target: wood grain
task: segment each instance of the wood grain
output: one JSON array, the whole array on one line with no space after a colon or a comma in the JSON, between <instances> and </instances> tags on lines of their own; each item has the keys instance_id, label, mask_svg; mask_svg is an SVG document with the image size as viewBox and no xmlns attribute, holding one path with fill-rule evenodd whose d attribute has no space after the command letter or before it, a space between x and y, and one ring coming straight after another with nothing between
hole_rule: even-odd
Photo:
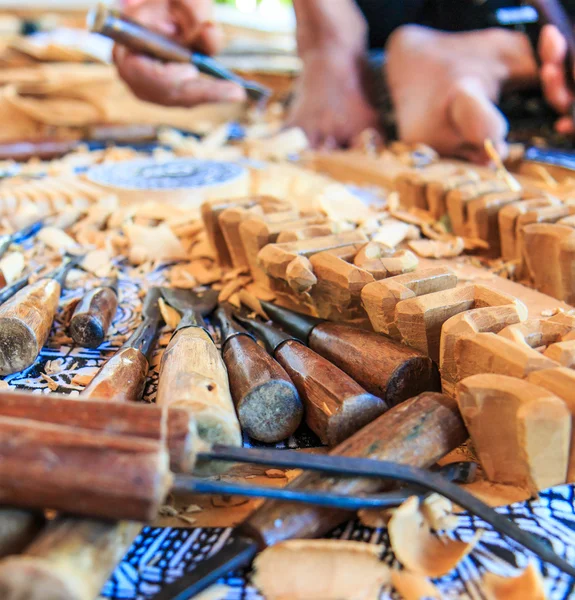
<instances>
[{"instance_id":1,"label":"wood grain","mask_svg":"<svg viewBox=\"0 0 575 600\"><path fill-rule=\"evenodd\" d=\"M293 434L301 422L303 415L303 406L296 389L284 369L257 344L250 336L238 335L226 341L223 351L223 356L228 372L232 396L235 404L242 430L255 439L269 443L281 441Z\"/></svg>"},{"instance_id":2,"label":"wood grain","mask_svg":"<svg viewBox=\"0 0 575 600\"><path fill-rule=\"evenodd\" d=\"M318 436L323 443L332 446L341 442L381 414L388 408L381 399L368 393L357 383L337 367L299 342L290 340L275 349L275 357L289 375L297 389L306 409L306 423Z\"/></svg>"},{"instance_id":3,"label":"wood grain","mask_svg":"<svg viewBox=\"0 0 575 600\"><path fill-rule=\"evenodd\" d=\"M96 348L103 343L116 311L118 303L117 293L111 287L99 287L84 296L76 307L69 326L69 333L76 344L88 348Z\"/></svg>"}]
</instances>

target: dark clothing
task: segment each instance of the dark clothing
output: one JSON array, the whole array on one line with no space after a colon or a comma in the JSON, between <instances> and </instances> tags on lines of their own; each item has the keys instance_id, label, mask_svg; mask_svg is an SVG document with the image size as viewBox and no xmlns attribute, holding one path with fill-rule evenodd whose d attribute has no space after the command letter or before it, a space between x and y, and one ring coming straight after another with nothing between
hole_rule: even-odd
<instances>
[{"instance_id":1,"label":"dark clothing","mask_svg":"<svg viewBox=\"0 0 575 600\"><path fill-rule=\"evenodd\" d=\"M369 25L369 44L372 49L383 48L389 36L393 30L402 25L409 24L416 24L423 25L446 31L463 31L498 26L496 15L498 9L510 7L517 7L525 3L520 0L356 0ZM575 0L561 0L570 15L575 16ZM526 29L528 33L533 26L527 25Z\"/></svg>"}]
</instances>

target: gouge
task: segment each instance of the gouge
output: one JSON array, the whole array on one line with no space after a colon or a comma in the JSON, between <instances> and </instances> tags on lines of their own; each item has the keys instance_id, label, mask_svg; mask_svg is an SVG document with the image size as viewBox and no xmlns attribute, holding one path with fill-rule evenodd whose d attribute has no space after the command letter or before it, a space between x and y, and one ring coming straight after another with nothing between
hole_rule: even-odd
<instances>
[{"instance_id":1,"label":"gouge","mask_svg":"<svg viewBox=\"0 0 575 600\"><path fill-rule=\"evenodd\" d=\"M293 434L301 422L303 415L303 406L297 391L284 369L258 345L252 335L234 321L229 306L221 305L216 312L215 316L220 325L222 354L228 371L231 392L243 431L256 440L269 443L277 442L286 438Z\"/></svg>"},{"instance_id":2,"label":"gouge","mask_svg":"<svg viewBox=\"0 0 575 600\"><path fill-rule=\"evenodd\" d=\"M440 391L441 385L437 367L430 358L383 335L297 313L268 302L261 302L267 315L276 323L348 374L369 392L381 398L391 407L407 399L425 391Z\"/></svg>"},{"instance_id":3,"label":"gouge","mask_svg":"<svg viewBox=\"0 0 575 600\"><path fill-rule=\"evenodd\" d=\"M218 292L211 290L200 295L188 290L162 288L162 294L166 302L182 314L182 318L171 339L162 357L156 403L162 406L175 406L185 408L190 411L196 421L200 438L208 444L221 444L241 446L242 440L240 425L238 421L230 391L227 370L220 353L206 327L203 316L212 312L216 308ZM197 466L197 474L213 474L214 465L206 464Z\"/></svg>"},{"instance_id":4,"label":"gouge","mask_svg":"<svg viewBox=\"0 0 575 600\"><path fill-rule=\"evenodd\" d=\"M191 51L174 40L166 37L141 25L100 3L95 10L88 14L88 28L92 31L110 38L116 42L136 52L141 53L166 62L192 63L200 72L216 78L234 82L242 86L246 91L249 97L257 101L266 100L272 94L268 89L255 82L245 80L229 70L216 60L203 54Z\"/></svg>"},{"instance_id":5,"label":"gouge","mask_svg":"<svg viewBox=\"0 0 575 600\"><path fill-rule=\"evenodd\" d=\"M259 336L264 342L269 353L280 363L294 383L304 403L306 412L306 422L323 443L329 446L338 444L387 410L385 402L369 393L344 372L324 358L307 347L299 340L270 325L236 314L235 318Z\"/></svg>"},{"instance_id":6,"label":"gouge","mask_svg":"<svg viewBox=\"0 0 575 600\"><path fill-rule=\"evenodd\" d=\"M77 345L88 348L96 348L103 343L116 311L118 303L118 282L116 277L104 279L101 285L87 293L79 302L74 312L69 325L69 334Z\"/></svg>"},{"instance_id":7,"label":"gouge","mask_svg":"<svg viewBox=\"0 0 575 600\"><path fill-rule=\"evenodd\" d=\"M69 270L78 264L79 257L66 257L61 266L45 276L21 289L0 307L0 375L6 375L26 369L34 363L49 334L58 305L63 285Z\"/></svg>"}]
</instances>

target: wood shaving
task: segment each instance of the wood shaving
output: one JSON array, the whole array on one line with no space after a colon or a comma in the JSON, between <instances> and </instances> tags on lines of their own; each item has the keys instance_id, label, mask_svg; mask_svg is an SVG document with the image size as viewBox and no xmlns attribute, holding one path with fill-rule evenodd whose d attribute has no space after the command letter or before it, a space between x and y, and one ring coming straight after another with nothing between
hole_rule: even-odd
<instances>
[{"instance_id":1,"label":"wood shaving","mask_svg":"<svg viewBox=\"0 0 575 600\"><path fill-rule=\"evenodd\" d=\"M249 501L246 497L232 496L212 496L210 499L211 503L214 508L228 508L240 506L248 503Z\"/></svg>"},{"instance_id":2,"label":"wood shaving","mask_svg":"<svg viewBox=\"0 0 575 600\"><path fill-rule=\"evenodd\" d=\"M268 478L279 479L285 479L286 477L285 472L281 470L277 469L269 469L265 471L265 473Z\"/></svg>"},{"instance_id":3,"label":"wood shaving","mask_svg":"<svg viewBox=\"0 0 575 600\"><path fill-rule=\"evenodd\" d=\"M483 591L487 600L546 600L546 595L544 585L544 581L535 563L531 561L526 569L518 577L504 577L491 573L486 573L483 578Z\"/></svg>"},{"instance_id":4,"label":"wood shaving","mask_svg":"<svg viewBox=\"0 0 575 600\"><path fill-rule=\"evenodd\" d=\"M430 577L440 577L450 572L468 554L472 551L480 536L480 532L468 543L447 538L441 538L434 536L419 506L419 499L414 496L404 502L394 513L389 523L388 528L391 546L397 558L403 566L413 572Z\"/></svg>"},{"instance_id":5,"label":"wood shaving","mask_svg":"<svg viewBox=\"0 0 575 600\"><path fill-rule=\"evenodd\" d=\"M196 504L192 504L187 506L182 509L184 513L188 514L192 514L203 511L202 507Z\"/></svg>"},{"instance_id":6,"label":"wood shaving","mask_svg":"<svg viewBox=\"0 0 575 600\"><path fill-rule=\"evenodd\" d=\"M82 262L82 268L98 277L103 278L111 276L113 266L112 261L112 257L110 253L107 249L97 249L87 253Z\"/></svg>"},{"instance_id":7,"label":"wood shaving","mask_svg":"<svg viewBox=\"0 0 575 600\"><path fill-rule=\"evenodd\" d=\"M226 302L232 294L237 292L249 282L251 281L251 277L244 276L240 276L233 280L228 282L222 289L219 294L218 298L218 302Z\"/></svg>"},{"instance_id":8,"label":"wood shaving","mask_svg":"<svg viewBox=\"0 0 575 600\"><path fill-rule=\"evenodd\" d=\"M376 529L379 529L387 527L395 509L363 509L358 511L358 517L362 525Z\"/></svg>"},{"instance_id":9,"label":"wood shaving","mask_svg":"<svg viewBox=\"0 0 575 600\"><path fill-rule=\"evenodd\" d=\"M52 360L47 361L44 366L44 371L46 375L52 375L57 374L61 372L64 366L64 361L63 357L58 359Z\"/></svg>"},{"instance_id":10,"label":"wood shaving","mask_svg":"<svg viewBox=\"0 0 575 600\"><path fill-rule=\"evenodd\" d=\"M459 256L464 251L465 247L464 240L460 237L456 237L448 241L429 240L429 239L410 241L408 245L410 249L423 258L443 258Z\"/></svg>"},{"instance_id":11,"label":"wood shaving","mask_svg":"<svg viewBox=\"0 0 575 600\"><path fill-rule=\"evenodd\" d=\"M51 391L55 391L59 388L59 384L48 375L44 374L41 374L41 378L47 383L48 387Z\"/></svg>"},{"instance_id":12,"label":"wood shaving","mask_svg":"<svg viewBox=\"0 0 575 600\"><path fill-rule=\"evenodd\" d=\"M19 278L22 274L26 265L26 261L22 252L10 252L0 260L0 271L5 281L6 285L10 285Z\"/></svg>"},{"instance_id":13,"label":"wood shaving","mask_svg":"<svg viewBox=\"0 0 575 600\"><path fill-rule=\"evenodd\" d=\"M247 292L253 295L260 300L264 301L273 302L276 298L276 294L272 291L268 289L260 284L253 282L248 284L245 288Z\"/></svg>"},{"instance_id":14,"label":"wood shaving","mask_svg":"<svg viewBox=\"0 0 575 600\"><path fill-rule=\"evenodd\" d=\"M426 497L421 504L421 510L426 520L431 528L437 531L452 531L458 525L458 519L453 513L453 506L451 501L437 493L433 493Z\"/></svg>"},{"instance_id":15,"label":"wood shaving","mask_svg":"<svg viewBox=\"0 0 575 600\"><path fill-rule=\"evenodd\" d=\"M161 516L178 517L179 515L178 511L172 506L168 505L164 505L159 508L158 514Z\"/></svg>"},{"instance_id":16,"label":"wood shaving","mask_svg":"<svg viewBox=\"0 0 575 600\"><path fill-rule=\"evenodd\" d=\"M334 540L289 540L270 547L257 556L254 562L255 571L253 582L267 600L368 600L378 600L382 587L390 582L390 570L379 558L380 550L377 546L361 542Z\"/></svg>"},{"instance_id":17,"label":"wood shaving","mask_svg":"<svg viewBox=\"0 0 575 600\"><path fill-rule=\"evenodd\" d=\"M83 367L73 377L71 382L73 385L86 386L90 383L97 373L99 369L96 367Z\"/></svg>"},{"instance_id":18,"label":"wood shaving","mask_svg":"<svg viewBox=\"0 0 575 600\"><path fill-rule=\"evenodd\" d=\"M393 570L391 573L391 579L393 587L399 592L404 600L420 600L432 598L442 600L441 594L434 584L422 575L405 570Z\"/></svg>"},{"instance_id":19,"label":"wood shaving","mask_svg":"<svg viewBox=\"0 0 575 600\"><path fill-rule=\"evenodd\" d=\"M64 231L55 227L49 226L41 229L37 235L37 239L53 250L76 253L81 249L78 243Z\"/></svg>"},{"instance_id":20,"label":"wood shaving","mask_svg":"<svg viewBox=\"0 0 575 600\"><path fill-rule=\"evenodd\" d=\"M186 523L189 525L194 525L197 521L197 519L188 516L180 513L177 513L177 518Z\"/></svg>"},{"instance_id":21,"label":"wood shaving","mask_svg":"<svg viewBox=\"0 0 575 600\"><path fill-rule=\"evenodd\" d=\"M12 386L8 385L10 384L4 380L0 380L0 390L8 390L13 389Z\"/></svg>"},{"instance_id":22,"label":"wood shaving","mask_svg":"<svg viewBox=\"0 0 575 600\"><path fill-rule=\"evenodd\" d=\"M241 302L239 293L235 293L231 295L227 301L230 304L236 308L240 309L242 304Z\"/></svg>"},{"instance_id":23,"label":"wood shaving","mask_svg":"<svg viewBox=\"0 0 575 600\"><path fill-rule=\"evenodd\" d=\"M259 316L268 322L269 317L264 310L258 298L244 288L240 290L238 295L240 303L246 306Z\"/></svg>"},{"instance_id":24,"label":"wood shaving","mask_svg":"<svg viewBox=\"0 0 575 600\"><path fill-rule=\"evenodd\" d=\"M168 225L163 224L153 227L149 227L133 224L124 225L123 230L128 239L130 247L130 261L134 264L140 264L148 260L163 261L174 260L178 260L187 258L187 254L180 241L172 231Z\"/></svg>"},{"instance_id":25,"label":"wood shaving","mask_svg":"<svg viewBox=\"0 0 575 600\"><path fill-rule=\"evenodd\" d=\"M222 270L212 262L211 260L197 260L192 262L187 265L186 269L190 275L194 277L197 282L202 285L206 285L214 283L221 280L222 276Z\"/></svg>"},{"instance_id":26,"label":"wood shaving","mask_svg":"<svg viewBox=\"0 0 575 600\"><path fill-rule=\"evenodd\" d=\"M179 312L165 302L163 298L158 299L158 306L163 319L167 327L172 331L176 329L182 318Z\"/></svg>"},{"instance_id":27,"label":"wood shaving","mask_svg":"<svg viewBox=\"0 0 575 600\"><path fill-rule=\"evenodd\" d=\"M194 600L224 600L229 597L234 588L231 587L224 584L215 584L199 594L194 596Z\"/></svg>"}]
</instances>

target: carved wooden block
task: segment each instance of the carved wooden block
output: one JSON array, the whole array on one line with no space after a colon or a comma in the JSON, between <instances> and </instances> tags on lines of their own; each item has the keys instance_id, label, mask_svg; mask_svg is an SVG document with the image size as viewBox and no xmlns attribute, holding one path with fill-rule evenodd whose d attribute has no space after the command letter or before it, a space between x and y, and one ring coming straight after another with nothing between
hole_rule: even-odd
<instances>
[{"instance_id":1,"label":"carved wooden block","mask_svg":"<svg viewBox=\"0 0 575 600\"><path fill-rule=\"evenodd\" d=\"M326 224L322 225L310 225L312 226L291 230L285 230L279 233L277 240L277 243L285 243L330 235L336 232L335 224Z\"/></svg>"},{"instance_id":2,"label":"carved wooden block","mask_svg":"<svg viewBox=\"0 0 575 600\"><path fill-rule=\"evenodd\" d=\"M545 350L544 355L560 364L564 367L575 368L575 340L571 340L563 341L552 344Z\"/></svg>"},{"instance_id":3,"label":"carved wooden block","mask_svg":"<svg viewBox=\"0 0 575 600\"><path fill-rule=\"evenodd\" d=\"M516 343L501 335L490 333L479 333L473 336L465 337L456 341L454 353L457 371L457 380L460 381L470 376L479 374L490 373L510 376L524 379L533 371L557 367L556 363L525 344Z\"/></svg>"},{"instance_id":4,"label":"carved wooden block","mask_svg":"<svg viewBox=\"0 0 575 600\"><path fill-rule=\"evenodd\" d=\"M500 239L501 257L506 261L518 259L522 256L517 246L516 234L517 230L517 219L521 216L532 210L549 206L555 206L560 205L559 199L548 198L544 198L525 200L508 204L501 209L498 214L498 219Z\"/></svg>"},{"instance_id":5,"label":"carved wooden block","mask_svg":"<svg viewBox=\"0 0 575 600\"><path fill-rule=\"evenodd\" d=\"M397 339L401 337L395 323L395 308L400 301L453 288L457 285L457 278L453 271L445 267L435 267L437 268L422 269L412 273L398 276L366 285L361 292L362 303L367 313L374 331L384 333Z\"/></svg>"},{"instance_id":6,"label":"carved wooden block","mask_svg":"<svg viewBox=\"0 0 575 600\"><path fill-rule=\"evenodd\" d=\"M218 223L228 251L233 268L249 268L249 266L239 232L239 227L242 221L254 216L254 212L244 208L237 207L225 209L218 217Z\"/></svg>"},{"instance_id":7,"label":"carved wooden block","mask_svg":"<svg viewBox=\"0 0 575 600\"><path fill-rule=\"evenodd\" d=\"M522 323L510 325L499 332L500 335L517 343L524 344L532 348L538 348L562 341L565 336L575 330L575 317L568 315L562 315L563 318L559 320L549 319L532 319L526 320Z\"/></svg>"},{"instance_id":8,"label":"carved wooden block","mask_svg":"<svg viewBox=\"0 0 575 600\"><path fill-rule=\"evenodd\" d=\"M575 482L575 371L568 368L560 367L552 369L547 369L533 372L527 377L527 381L545 389L559 397L564 401L571 414L572 419L571 442L568 471L567 474L567 483L571 483Z\"/></svg>"},{"instance_id":9,"label":"carved wooden block","mask_svg":"<svg viewBox=\"0 0 575 600\"><path fill-rule=\"evenodd\" d=\"M503 181L497 180L487 180L464 185L448 192L446 198L447 214L449 215L453 232L457 235L465 235L465 224L467 220L467 204L472 201L486 194L497 192L505 192L509 190L507 186Z\"/></svg>"},{"instance_id":10,"label":"carved wooden block","mask_svg":"<svg viewBox=\"0 0 575 600\"><path fill-rule=\"evenodd\" d=\"M527 268L536 288L544 293L571 304L575 303L575 275L572 268L575 258L575 230L565 225L540 223L526 226L523 230L524 239L523 250Z\"/></svg>"},{"instance_id":11,"label":"carved wooden block","mask_svg":"<svg viewBox=\"0 0 575 600\"><path fill-rule=\"evenodd\" d=\"M441 332L440 353L439 363L443 393L451 396L455 396L455 388L457 381L457 367L455 359L455 345L458 340L481 332L497 333L509 325L517 323L527 318L527 308L520 302L518 305L512 305L496 306L474 309L463 312L452 317L443 324Z\"/></svg>"},{"instance_id":12,"label":"carved wooden block","mask_svg":"<svg viewBox=\"0 0 575 600\"><path fill-rule=\"evenodd\" d=\"M543 387L510 377L484 374L464 379L459 385L457 394L459 407L482 467L489 480L527 488L533 493L565 482L567 478L571 437L571 413L563 400Z\"/></svg>"},{"instance_id":13,"label":"carved wooden block","mask_svg":"<svg viewBox=\"0 0 575 600\"><path fill-rule=\"evenodd\" d=\"M444 323L450 318L459 313L475 308L481 308L489 306L508 305L516 306L522 312L522 303L515 297L481 285L467 285L461 287L434 293L419 297L401 301L396 305L395 314L395 321L403 340L406 344L428 354L435 362L439 360L441 329Z\"/></svg>"},{"instance_id":14,"label":"carved wooden block","mask_svg":"<svg viewBox=\"0 0 575 600\"><path fill-rule=\"evenodd\" d=\"M446 196L449 192L465 185L476 183L480 179L478 174L474 171L466 170L462 174L450 176L445 178L429 181L426 187L426 198L429 212L434 219L438 220L447 214Z\"/></svg>"}]
</instances>

